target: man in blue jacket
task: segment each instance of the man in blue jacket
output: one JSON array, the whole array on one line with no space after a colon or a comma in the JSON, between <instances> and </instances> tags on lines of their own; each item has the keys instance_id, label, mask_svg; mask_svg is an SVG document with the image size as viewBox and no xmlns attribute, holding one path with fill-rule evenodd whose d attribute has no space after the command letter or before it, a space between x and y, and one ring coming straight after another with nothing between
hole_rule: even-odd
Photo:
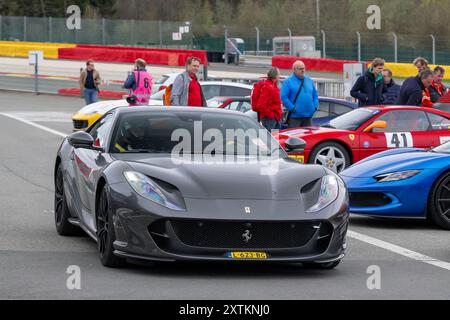
<instances>
[{"instance_id":1,"label":"man in blue jacket","mask_svg":"<svg viewBox=\"0 0 450 320\"><path fill-rule=\"evenodd\" d=\"M359 101L359 107L368 106L379 105L383 104L383 94L386 93L386 86L383 79L382 73L385 64L385 60L379 58L373 59L372 65L367 72L363 76L359 77L351 91L351 96Z\"/></svg>"},{"instance_id":2,"label":"man in blue jacket","mask_svg":"<svg viewBox=\"0 0 450 320\"><path fill-rule=\"evenodd\" d=\"M306 67L302 61L296 61L293 65L293 74L283 82L281 93L281 99L285 107L289 113L288 128L307 127L312 125L312 118L318 108L319 104L318 94L313 80L309 77L305 75Z\"/></svg>"}]
</instances>

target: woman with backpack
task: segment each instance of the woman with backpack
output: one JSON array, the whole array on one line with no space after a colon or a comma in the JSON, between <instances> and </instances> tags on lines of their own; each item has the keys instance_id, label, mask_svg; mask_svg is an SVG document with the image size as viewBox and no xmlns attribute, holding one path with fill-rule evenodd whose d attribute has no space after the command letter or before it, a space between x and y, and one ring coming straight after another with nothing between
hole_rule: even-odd
<instances>
[{"instance_id":1,"label":"woman with backpack","mask_svg":"<svg viewBox=\"0 0 450 320\"><path fill-rule=\"evenodd\" d=\"M278 68L271 68L267 75L267 80L261 82L255 85L252 95L252 107L254 111L258 113L258 118L262 124L268 131L279 130L282 117L282 105L280 95L280 90L278 86L280 76L280 72Z\"/></svg>"}]
</instances>

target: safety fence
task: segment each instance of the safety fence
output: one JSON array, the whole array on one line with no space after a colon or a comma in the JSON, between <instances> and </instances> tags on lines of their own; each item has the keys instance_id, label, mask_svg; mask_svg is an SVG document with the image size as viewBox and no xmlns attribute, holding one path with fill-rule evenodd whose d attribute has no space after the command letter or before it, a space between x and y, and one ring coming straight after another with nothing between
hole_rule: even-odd
<instances>
[{"instance_id":1,"label":"safety fence","mask_svg":"<svg viewBox=\"0 0 450 320\"><path fill-rule=\"evenodd\" d=\"M283 37L293 38L299 36L309 36L315 39L315 50L319 51L322 58L328 58L346 60L368 61L380 56L390 62L398 62L409 63L418 56L423 56L433 63L438 64L450 65L450 37L443 35L428 35L385 33L379 31L367 32L337 32L330 30L308 30L253 27L243 27L216 25L204 25L181 21L148 21L138 20L82 19L80 30L71 30L67 27L65 18L42 17L22 17L0 16L0 40L84 44L137 46L167 48L192 49L207 50L210 54L217 53L219 58L226 48L227 39L242 39L242 50L250 54L265 56L273 56L275 47L274 38ZM285 55L290 55L288 49Z\"/></svg>"}]
</instances>

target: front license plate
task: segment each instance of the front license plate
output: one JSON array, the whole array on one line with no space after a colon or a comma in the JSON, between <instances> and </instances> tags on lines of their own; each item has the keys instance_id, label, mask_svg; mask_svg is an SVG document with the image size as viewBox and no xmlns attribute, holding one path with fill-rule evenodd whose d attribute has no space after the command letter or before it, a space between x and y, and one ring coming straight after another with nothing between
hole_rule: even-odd
<instances>
[{"instance_id":1,"label":"front license plate","mask_svg":"<svg viewBox=\"0 0 450 320\"><path fill-rule=\"evenodd\" d=\"M293 155L289 155L289 158L293 159L303 164L304 162L304 156Z\"/></svg>"},{"instance_id":2,"label":"front license plate","mask_svg":"<svg viewBox=\"0 0 450 320\"><path fill-rule=\"evenodd\" d=\"M229 254L228 252L228 257L234 259L248 259L261 260L268 259L268 257L267 253L261 252L230 252Z\"/></svg>"}]
</instances>

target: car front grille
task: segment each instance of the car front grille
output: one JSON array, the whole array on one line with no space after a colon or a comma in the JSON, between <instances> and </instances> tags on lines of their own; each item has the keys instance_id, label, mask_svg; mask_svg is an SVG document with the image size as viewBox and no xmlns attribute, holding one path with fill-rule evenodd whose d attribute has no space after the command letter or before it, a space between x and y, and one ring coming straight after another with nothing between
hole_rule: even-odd
<instances>
[{"instance_id":1,"label":"car front grille","mask_svg":"<svg viewBox=\"0 0 450 320\"><path fill-rule=\"evenodd\" d=\"M392 203L392 199L383 193L377 192L354 192L349 194L350 200L350 207L382 207L388 205Z\"/></svg>"},{"instance_id":2,"label":"car front grille","mask_svg":"<svg viewBox=\"0 0 450 320\"><path fill-rule=\"evenodd\" d=\"M329 237L333 231L332 227L329 223L323 222L244 222L222 221L178 220L180 221L168 221L156 223L150 226L149 230L152 235L160 235L165 232L169 225L178 239L185 245L192 247L218 249L285 249L298 248L302 247L309 243L318 230L320 230L319 238Z\"/></svg>"},{"instance_id":3,"label":"car front grille","mask_svg":"<svg viewBox=\"0 0 450 320\"><path fill-rule=\"evenodd\" d=\"M87 129L88 125L88 121L86 120L73 120L73 123L74 129L78 130Z\"/></svg>"}]
</instances>

